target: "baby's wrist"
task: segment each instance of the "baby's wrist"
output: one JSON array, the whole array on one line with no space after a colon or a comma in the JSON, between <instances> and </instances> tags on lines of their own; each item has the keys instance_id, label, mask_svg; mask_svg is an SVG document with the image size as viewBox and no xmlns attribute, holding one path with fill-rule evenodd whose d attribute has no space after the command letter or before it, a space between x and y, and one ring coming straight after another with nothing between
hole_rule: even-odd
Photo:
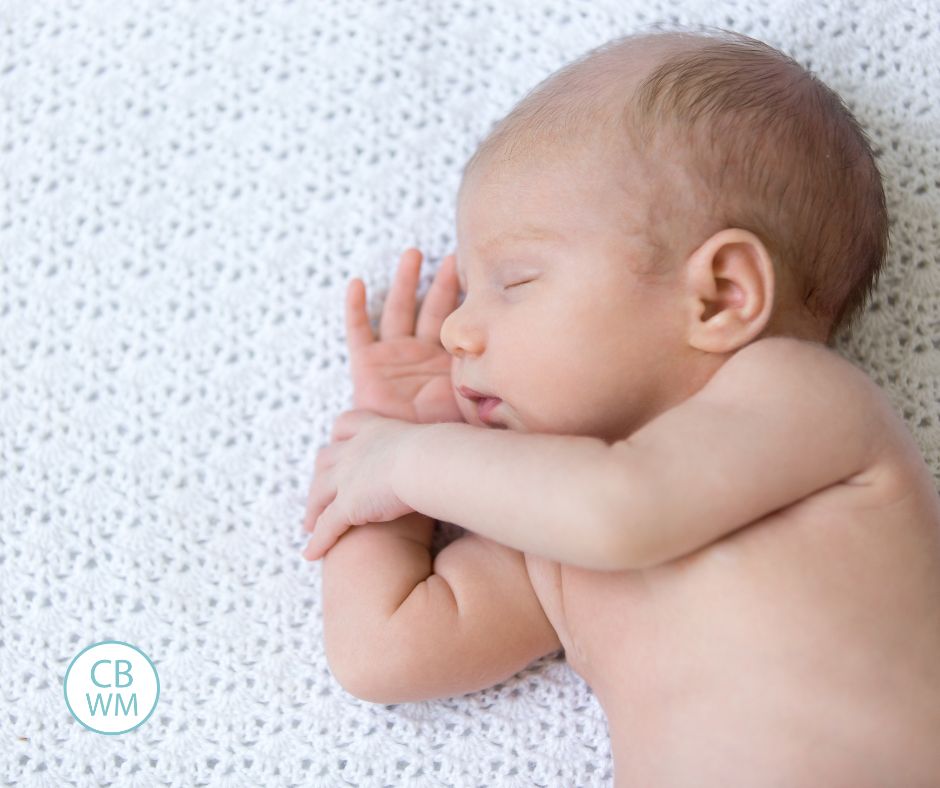
<instances>
[{"instance_id":1,"label":"baby's wrist","mask_svg":"<svg viewBox=\"0 0 940 788\"><path fill-rule=\"evenodd\" d=\"M426 463L420 461L421 452L419 445L427 429L434 426L433 424L410 423L402 427L400 440L392 459L391 486L394 493L400 500L410 506L414 505L410 499L414 490L415 476L414 469L426 466Z\"/></svg>"}]
</instances>

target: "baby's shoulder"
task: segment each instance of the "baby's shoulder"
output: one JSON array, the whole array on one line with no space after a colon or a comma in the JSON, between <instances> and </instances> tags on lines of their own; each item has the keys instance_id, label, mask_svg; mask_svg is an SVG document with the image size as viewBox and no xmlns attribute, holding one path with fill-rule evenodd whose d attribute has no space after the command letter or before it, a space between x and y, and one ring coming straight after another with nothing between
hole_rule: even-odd
<instances>
[{"instance_id":1,"label":"baby's shoulder","mask_svg":"<svg viewBox=\"0 0 940 788\"><path fill-rule=\"evenodd\" d=\"M839 394L848 394L853 389L873 394L882 391L866 372L827 346L820 343L793 337L776 336L759 339L738 350L721 369L733 370L735 374L747 376L756 382L781 383L786 380L797 381L809 390L825 391L824 387L836 387Z\"/></svg>"},{"instance_id":2,"label":"baby's shoulder","mask_svg":"<svg viewBox=\"0 0 940 788\"><path fill-rule=\"evenodd\" d=\"M892 406L884 392L865 371L822 343L789 337L768 337L753 342L738 351L723 365L710 382L716 392L729 398L782 404L788 402L793 406L804 405L819 410L845 411L848 407L856 414L864 417L864 422L871 430L897 418Z\"/></svg>"},{"instance_id":3,"label":"baby's shoulder","mask_svg":"<svg viewBox=\"0 0 940 788\"><path fill-rule=\"evenodd\" d=\"M866 433L871 447L869 466L855 482L863 485L877 476L893 475L899 483L906 477L930 474L922 455L913 437L884 390L862 369L829 347L820 343L791 337L768 337L756 341L739 350L721 369L728 374L721 384L729 393L732 389L740 396L759 396L763 391L770 400L780 393L792 402L798 399L811 404L817 411L830 413L833 419L845 419L850 413L859 431Z\"/></svg>"}]
</instances>

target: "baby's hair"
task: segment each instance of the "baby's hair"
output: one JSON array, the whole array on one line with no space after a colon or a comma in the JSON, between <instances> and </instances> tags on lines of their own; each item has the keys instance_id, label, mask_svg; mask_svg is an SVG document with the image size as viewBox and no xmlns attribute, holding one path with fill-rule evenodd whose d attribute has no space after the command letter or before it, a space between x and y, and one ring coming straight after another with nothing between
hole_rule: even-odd
<instances>
[{"instance_id":1,"label":"baby's hair","mask_svg":"<svg viewBox=\"0 0 940 788\"><path fill-rule=\"evenodd\" d=\"M827 331L827 342L856 319L875 285L886 254L889 227L883 187L869 138L839 96L793 59L761 41L718 27L699 32L674 31L634 34L605 43L541 81L491 132L464 168L464 177L484 160L538 154L543 146L589 146L612 135L621 149L639 153L650 175L643 187L650 190L647 243L654 251L647 273L658 274L682 260L712 233L729 226L750 230L762 240L774 260L777 276L786 276L806 316ZM655 62L632 91L625 88L638 46L646 44L660 49ZM679 208L697 219L668 222L668 215Z\"/></svg>"}]
</instances>

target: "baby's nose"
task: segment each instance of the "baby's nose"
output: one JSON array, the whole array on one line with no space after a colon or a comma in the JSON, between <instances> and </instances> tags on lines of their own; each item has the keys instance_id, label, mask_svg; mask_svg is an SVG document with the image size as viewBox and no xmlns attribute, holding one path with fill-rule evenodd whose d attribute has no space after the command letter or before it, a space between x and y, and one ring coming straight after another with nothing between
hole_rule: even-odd
<instances>
[{"instance_id":1,"label":"baby's nose","mask_svg":"<svg viewBox=\"0 0 940 788\"><path fill-rule=\"evenodd\" d=\"M445 349L453 356L460 358L467 354L476 355L482 352L484 345L483 333L476 320L469 313L465 306L461 305L449 315L444 321L441 328L441 342Z\"/></svg>"}]
</instances>

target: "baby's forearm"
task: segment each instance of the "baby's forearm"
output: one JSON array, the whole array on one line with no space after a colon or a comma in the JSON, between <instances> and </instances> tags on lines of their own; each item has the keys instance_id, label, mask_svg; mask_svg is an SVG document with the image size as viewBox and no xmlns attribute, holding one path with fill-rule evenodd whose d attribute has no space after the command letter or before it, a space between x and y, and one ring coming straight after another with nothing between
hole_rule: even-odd
<instances>
[{"instance_id":1,"label":"baby's forearm","mask_svg":"<svg viewBox=\"0 0 940 788\"><path fill-rule=\"evenodd\" d=\"M611 549L616 542L610 497L612 460L610 446L599 438L485 429L462 423L441 423L418 426L408 438L395 462L392 486L399 498L414 509L442 521L453 523L514 549L589 568L602 570L619 568Z\"/></svg>"},{"instance_id":2,"label":"baby's forearm","mask_svg":"<svg viewBox=\"0 0 940 788\"><path fill-rule=\"evenodd\" d=\"M390 637L389 621L405 599L431 572L430 548L435 521L415 511L389 523L369 524L348 529L322 559L322 594L325 651L332 671L347 689L354 689L363 682L370 663L374 672L391 656L382 654Z\"/></svg>"}]
</instances>

